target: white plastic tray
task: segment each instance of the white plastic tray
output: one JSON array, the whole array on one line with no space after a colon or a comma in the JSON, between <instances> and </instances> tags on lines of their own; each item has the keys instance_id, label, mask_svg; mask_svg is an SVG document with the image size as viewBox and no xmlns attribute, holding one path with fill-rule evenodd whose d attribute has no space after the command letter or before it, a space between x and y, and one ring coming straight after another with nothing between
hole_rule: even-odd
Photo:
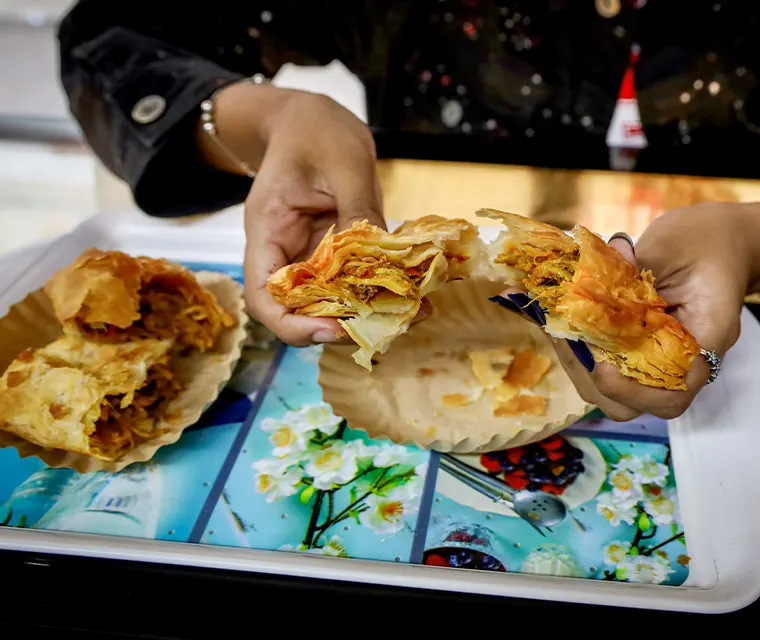
<instances>
[{"instance_id":1,"label":"white plastic tray","mask_svg":"<svg viewBox=\"0 0 760 640\"><path fill-rule=\"evenodd\" d=\"M443 570L431 567L188 544L0 527L0 545L2 549L87 556L312 577L482 594L680 611L719 613L742 608L760 597L760 547L754 539L760 531L760 503L753 494L760 485L760 431L756 427L754 395L760 364L760 326L747 310L742 317L742 334L738 344L727 356L723 374L715 384L705 390L684 417L670 423L670 438L691 562L689 577L683 587L671 587L460 570ZM71 233L30 254L19 253L0 262L0 315L31 291L41 286L53 273L90 246L170 258L176 260L239 264L243 257L244 237L240 210L233 210L189 224L152 219L136 212L103 215L87 221ZM497 230L484 227L481 235L490 240Z\"/></svg>"}]
</instances>

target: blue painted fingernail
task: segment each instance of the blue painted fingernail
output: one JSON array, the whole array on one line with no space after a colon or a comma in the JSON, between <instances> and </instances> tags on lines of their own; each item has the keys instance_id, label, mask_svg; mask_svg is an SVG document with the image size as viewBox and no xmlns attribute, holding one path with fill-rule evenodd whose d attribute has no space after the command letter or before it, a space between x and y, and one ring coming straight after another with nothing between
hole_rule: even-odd
<instances>
[{"instance_id":1,"label":"blue painted fingernail","mask_svg":"<svg viewBox=\"0 0 760 640\"><path fill-rule=\"evenodd\" d=\"M543 327L546 323L546 316L544 311L539 305L539 304L528 296L524 294L514 293L516 294L509 294L507 297L520 308L523 313L537 323Z\"/></svg>"},{"instance_id":2,"label":"blue painted fingernail","mask_svg":"<svg viewBox=\"0 0 760 640\"><path fill-rule=\"evenodd\" d=\"M579 362L591 373L594 369L595 363L592 353L586 344L582 341L566 340Z\"/></svg>"},{"instance_id":3,"label":"blue painted fingernail","mask_svg":"<svg viewBox=\"0 0 760 640\"><path fill-rule=\"evenodd\" d=\"M490 301L502 307L514 312L520 313L523 311L515 303L499 295L497 295L489 298Z\"/></svg>"}]
</instances>

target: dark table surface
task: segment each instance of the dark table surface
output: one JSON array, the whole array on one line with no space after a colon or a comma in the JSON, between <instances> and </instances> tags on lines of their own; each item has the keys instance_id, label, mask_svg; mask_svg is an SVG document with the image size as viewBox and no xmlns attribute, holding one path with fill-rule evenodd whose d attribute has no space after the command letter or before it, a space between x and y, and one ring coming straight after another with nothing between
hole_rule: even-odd
<instances>
[{"instance_id":1,"label":"dark table surface","mask_svg":"<svg viewBox=\"0 0 760 640\"><path fill-rule=\"evenodd\" d=\"M672 629L676 634L728 630L755 623L760 615L760 601L738 612L721 615L684 614L479 596L329 581L114 561L1 552L0 573L4 585L0 621L0 638L21 638L38 628L58 637L211 638L255 637L278 628L277 635L301 631L321 637L349 635L360 638L376 629L406 637L415 630L452 632L461 624L461 633L499 635L525 630L565 633L575 629L604 636L629 630L648 635L656 630Z\"/></svg>"}]
</instances>

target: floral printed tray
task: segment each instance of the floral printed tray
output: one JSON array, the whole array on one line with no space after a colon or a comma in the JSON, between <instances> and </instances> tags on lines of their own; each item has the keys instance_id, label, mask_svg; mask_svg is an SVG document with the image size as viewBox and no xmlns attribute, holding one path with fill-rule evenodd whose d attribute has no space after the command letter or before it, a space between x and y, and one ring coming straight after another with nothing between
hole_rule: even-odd
<instances>
[{"instance_id":1,"label":"floral printed tray","mask_svg":"<svg viewBox=\"0 0 760 640\"><path fill-rule=\"evenodd\" d=\"M650 416L621 426L592 415L559 438L522 451L473 462L515 489L528 487L563 495L571 511L558 526L540 530L468 489L445 471L437 454L369 439L339 420L322 401L317 379L318 348L295 350L277 345L263 329L256 335L228 389L206 415L178 444L161 451L154 461L114 474L101 472L84 476L66 469L50 469L37 459L19 459L14 450L0 450L0 522L6 526L81 532L428 565L615 581L681 585L688 577L689 558L679 512L676 480L671 460L666 424ZM565 479L553 486L546 482L556 470ZM223 269L235 277L242 276L237 266ZM209 269L214 265L192 263L192 268Z\"/></svg>"}]
</instances>

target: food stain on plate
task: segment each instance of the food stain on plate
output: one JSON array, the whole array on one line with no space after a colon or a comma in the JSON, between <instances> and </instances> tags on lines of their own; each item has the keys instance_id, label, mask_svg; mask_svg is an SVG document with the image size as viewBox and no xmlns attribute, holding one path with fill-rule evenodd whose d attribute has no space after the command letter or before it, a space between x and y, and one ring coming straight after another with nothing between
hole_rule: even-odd
<instances>
[{"instance_id":1,"label":"food stain on plate","mask_svg":"<svg viewBox=\"0 0 760 640\"><path fill-rule=\"evenodd\" d=\"M465 407L470 405L477 399L461 393L452 393L448 394L445 394L440 398L443 405L450 408L457 407Z\"/></svg>"},{"instance_id":2,"label":"food stain on plate","mask_svg":"<svg viewBox=\"0 0 760 640\"><path fill-rule=\"evenodd\" d=\"M531 345L514 348L503 348L484 350L469 350L467 354L472 366L472 372L482 386L481 395L493 395L493 416L498 417L516 416L524 414L538 416L545 416L547 408L547 395L521 394L521 391L532 391L543 379L553 364L548 356L538 354Z\"/></svg>"}]
</instances>

